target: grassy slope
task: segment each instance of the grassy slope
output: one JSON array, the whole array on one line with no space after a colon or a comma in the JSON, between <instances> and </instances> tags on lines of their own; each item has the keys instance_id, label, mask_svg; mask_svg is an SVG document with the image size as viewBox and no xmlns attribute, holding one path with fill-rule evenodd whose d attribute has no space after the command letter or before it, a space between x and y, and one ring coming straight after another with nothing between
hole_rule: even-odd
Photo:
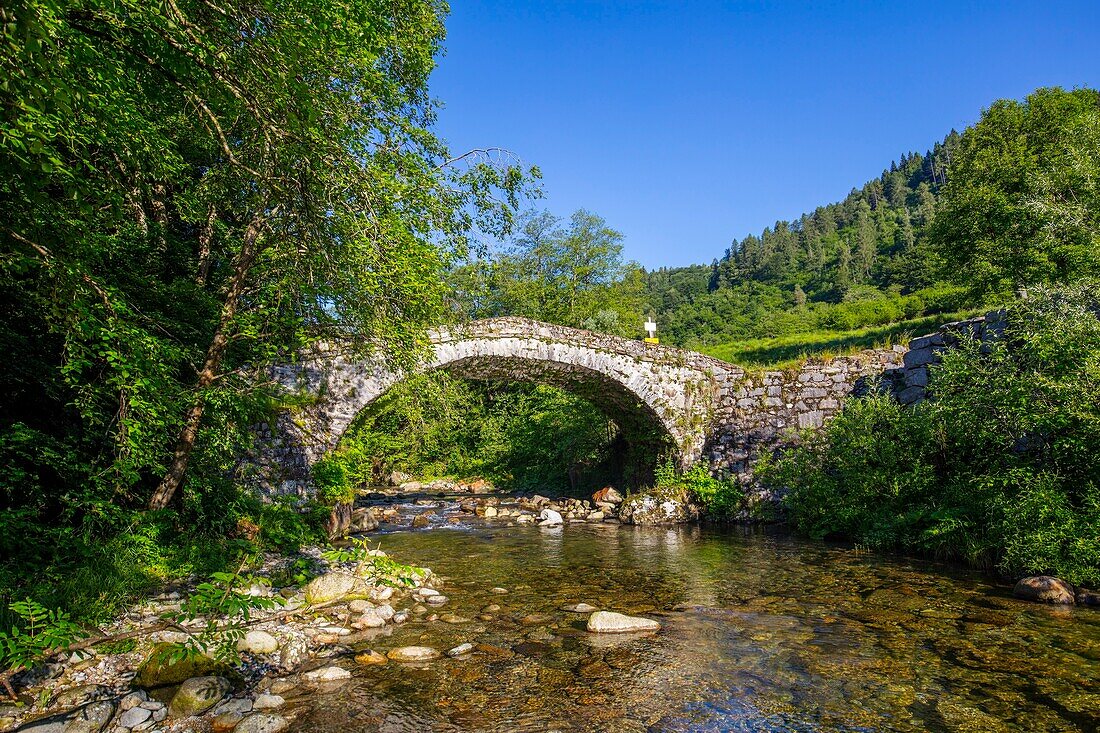
<instances>
[{"instance_id":1,"label":"grassy slope","mask_svg":"<svg viewBox=\"0 0 1100 733\"><path fill-rule=\"evenodd\" d=\"M748 368L783 368L794 366L811 357L823 358L906 342L911 338L931 332L946 323L963 319L979 314L980 310L926 316L886 325L867 327L849 331L820 331L763 339L753 339L709 346L698 349L704 354Z\"/></svg>"}]
</instances>

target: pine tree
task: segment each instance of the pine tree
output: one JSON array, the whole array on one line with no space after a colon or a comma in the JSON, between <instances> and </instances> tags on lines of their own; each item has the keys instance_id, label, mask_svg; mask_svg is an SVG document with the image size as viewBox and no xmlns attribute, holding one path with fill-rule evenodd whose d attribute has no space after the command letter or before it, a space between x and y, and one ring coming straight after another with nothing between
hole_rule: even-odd
<instances>
[{"instance_id":1,"label":"pine tree","mask_svg":"<svg viewBox=\"0 0 1100 733\"><path fill-rule=\"evenodd\" d=\"M871 216L871 207L865 202L861 201L857 213L855 236L856 240L855 265L855 273L860 282L864 282L869 278L877 251L877 232Z\"/></svg>"}]
</instances>

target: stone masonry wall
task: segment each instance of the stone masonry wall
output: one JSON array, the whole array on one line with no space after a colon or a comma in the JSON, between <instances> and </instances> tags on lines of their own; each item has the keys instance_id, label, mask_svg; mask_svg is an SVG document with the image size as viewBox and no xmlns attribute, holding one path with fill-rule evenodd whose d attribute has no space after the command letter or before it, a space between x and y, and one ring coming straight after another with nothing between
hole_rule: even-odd
<instances>
[{"instance_id":1,"label":"stone masonry wall","mask_svg":"<svg viewBox=\"0 0 1100 733\"><path fill-rule=\"evenodd\" d=\"M854 355L834 358L826 361L811 361L796 369L741 373L741 377L731 379L724 385L715 425L710 434L703 455L716 473L735 476L746 486L752 486L752 468L759 456L789 444L799 430L819 427L842 407L847 397L867 392L885 371L901 368L905 346L896 346L889 349L868 350Z\"/></svg>"},{"instance_id":2,"label":"stone masonry wall","mask_svg":"<svg viewBox=\"0 0 1100 733\"><path fill-rule=\"evenodd\" d=\"M938 361L938 354L944 350L956 346L962 338L971 338L986 342L1003 338L1006 326L1006 311L999 310L977 317L944 325L934 333L912 339L904 356L903 365L899 371L884 375L893 381L891 387L898 401L906 405L915 403L927 397L929 378L929 367Z\"/></svg>"}]
</instances>

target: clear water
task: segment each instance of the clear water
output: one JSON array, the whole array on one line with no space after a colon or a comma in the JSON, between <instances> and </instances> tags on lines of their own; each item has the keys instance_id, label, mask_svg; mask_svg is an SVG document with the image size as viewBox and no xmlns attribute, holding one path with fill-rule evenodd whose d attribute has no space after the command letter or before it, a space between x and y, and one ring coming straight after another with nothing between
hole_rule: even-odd
<instances>
[{"instance_id":1,"label":"clear water","mask_svg":"<svg viewBox=\"0 0 1100 733\"><path fill-rule=\"evenodd\" d=\"M1013 600L1006 586L943 566L897 559L760 532L699 528L645 528L574 524L560 528L467 526L443 523L429 530L384 534L381 547L402 561L429 566L446 579L442 588L452 600L438 612L463 618L427 622L425 614L359 645L383 652L402 645L428 645L444 650L467 641L486 646L466 658L438 660L421 666L358 667L347 659L356 676L348 683L291 701L297 731L941 731L1100 731L1100 610L1059 609ZM583 617L560 609L576 602L659 619L664 628L654 636L620 636L586 634Z\"/></svg>"}]
</instances>

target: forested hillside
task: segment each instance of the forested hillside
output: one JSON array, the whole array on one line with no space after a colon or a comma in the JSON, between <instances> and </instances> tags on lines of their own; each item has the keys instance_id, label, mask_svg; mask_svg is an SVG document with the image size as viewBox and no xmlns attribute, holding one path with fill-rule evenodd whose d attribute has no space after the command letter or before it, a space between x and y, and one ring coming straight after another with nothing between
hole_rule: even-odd
<instances>
[{"instance_id":1,"label":"forested hillside","mask_svg":"<svg viewBox=\"0 0 1100 733\"><path fill-rule=\"evenodd\" d=\"M827 329L843 330L892 322L922 314L954 310L966 302L960 290L937 282L938 266L928 237L939 194L961 136L954 130L924 154L908 152L876 178L851 191L843 201L825 205L790 221L779 221L759 234L737 239L713 265L660 269L646 273L646 303L662 325L662 337L670 343L700 347L736 340Z\"/></svg>"}]
</instances>

